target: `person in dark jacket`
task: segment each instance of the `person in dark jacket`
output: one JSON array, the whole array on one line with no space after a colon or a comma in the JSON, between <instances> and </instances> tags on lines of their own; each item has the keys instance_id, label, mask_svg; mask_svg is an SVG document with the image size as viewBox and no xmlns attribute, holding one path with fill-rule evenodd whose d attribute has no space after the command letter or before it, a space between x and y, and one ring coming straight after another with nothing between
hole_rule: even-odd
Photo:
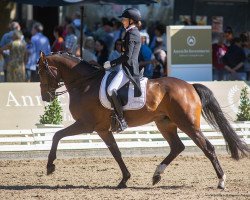
<instances>
[{"instance_id":1,"label":"person in dark jacket","mask_svg":"<svg viewBox=\"0 0 250 200\"><path fill-rule=\"evenodd\" d=\"M122 131L127 128L127 124L123 116L123 108L120 100L117 94L117 90L123 86L129 81L133 83L135 87L135 97L141 96L140 82L139 77L139 65L138 61L139 53L141 45L140 33L138 29L141 23L141 16L140 11L134 8L127 8L121 15L123 27L127 30L123 39L122 50L122 55L118 58L112 61L108 61L104 63L104 68L109 69L110 67L114 67L122 63L122 68L117 74L109 86L107 91L112 100L112 105L114 108L116 116L117 116L120 127L117 131L118 132Z\"/></svg>"}]
</instances>

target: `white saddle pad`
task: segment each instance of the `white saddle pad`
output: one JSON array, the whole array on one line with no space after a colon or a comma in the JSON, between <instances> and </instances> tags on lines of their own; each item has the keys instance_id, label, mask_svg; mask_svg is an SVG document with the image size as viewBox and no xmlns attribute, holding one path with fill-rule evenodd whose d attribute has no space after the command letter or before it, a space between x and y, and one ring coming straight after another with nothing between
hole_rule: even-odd
<instances>
[{"instance_id":1,"label":"white saddle pad","mask_svg":"<svg viewBox=\"0 0 250 200\"><path fill-rule=\"evenodd\" d=\"M128 98L128 103L124 106L123 107L124 110L137 110L141 108L145 105L146 99L146 87L148 78L144 77L140 80L142 95L139 97L134 97L134 86L131 82L129 85ZM107 79L107 78L110 73L111 72L107 71L106 72L102 80L99 93L99 98L101 103L105 108L109 109L113 109L111 106L111 104L108 99L106 95L105 87Z\"/></svg>"}]
</instances>

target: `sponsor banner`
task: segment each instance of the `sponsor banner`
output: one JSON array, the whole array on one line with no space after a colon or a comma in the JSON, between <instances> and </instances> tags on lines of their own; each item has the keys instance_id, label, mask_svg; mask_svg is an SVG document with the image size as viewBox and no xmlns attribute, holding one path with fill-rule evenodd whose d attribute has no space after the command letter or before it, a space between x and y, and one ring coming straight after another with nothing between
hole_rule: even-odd
<instances>
[{"instance_id":1,"label":"sponsor banner","mask_svg":"<svg viewBox=\"0 0 250 200\"><path fill-rule=\"evenodd\" d=\"M208 81L212 80L212 56L211 33L211 26L167 26L168 64L168 75L189 81Z\"/></svg>"},{"instance_id":2,"label":"sponsor banner","mask_svg":"<svg viewBox=\"0 0 250 200\"><path fill-rule=\"evenodd\" d=\"M40 93L40 88L39 83L0 83L0 111L1 115L0 124L0 130L7 129L25 129L36 128L35 124L39 122L39 116L43 114L46 103L42 101ZM219 82L215 81L213 82L201 82L213 91L218 101L221 106L224 113L232 120L236 120L236 114L238 110L241 89L246 86L247 86L245 82L241 81L235 81ZM69 104L69 97L67 93L59 97L59 99L63 108L63 125L68 126L74 122L68 108ZM83 107L78 109L84 109ZM204 123L204 120L201 121Z\"/></svg>"},{"instance_id":3,"label":"sponsor banner","mask_svg":"<svg viewBox=\"0 0 250 200\"><path fill-rule=\"evenodd\" d=\"M0 129L25 129L36 128L36 123L39 123L39 116L44 113L44 108L47 104L46 102L42 101L40 93L40 83L0 83L0 111L1 115L0 124ZM66 94L59 96L59 100L63 109L63 125L68 126L74 122L68 108L69 102L68 92Z\"/></svg>"}]
</instances>

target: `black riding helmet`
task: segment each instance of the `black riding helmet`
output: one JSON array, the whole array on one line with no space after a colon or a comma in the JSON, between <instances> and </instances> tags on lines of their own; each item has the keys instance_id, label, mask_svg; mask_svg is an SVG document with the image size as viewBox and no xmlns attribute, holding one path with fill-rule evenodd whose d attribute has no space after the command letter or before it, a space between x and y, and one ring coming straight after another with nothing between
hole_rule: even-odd
<instances>
[{"instance_id":1,"label":"black riding helmet","mask_svg":"<svg viewBox=\"0 0 250 200\"><path fill-rule=\"evenodd\" d=\"M129 8L125 10L124 10L121 16L119 16L119 18L123 18L122 17L131 19L137 22L141 20L141 15L139 10L135 8Z\"/></svg>"}]
</instances>

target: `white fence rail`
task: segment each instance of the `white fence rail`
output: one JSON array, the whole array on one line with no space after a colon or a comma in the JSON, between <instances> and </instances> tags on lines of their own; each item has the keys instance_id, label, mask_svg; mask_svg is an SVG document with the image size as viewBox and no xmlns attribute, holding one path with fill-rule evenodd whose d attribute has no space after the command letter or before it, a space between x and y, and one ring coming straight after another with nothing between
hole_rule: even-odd
<instances>
[{"instance_id":1,"label":"white fence rail","mask_svg":"<svg viewBox=\"0 0 250 200\"><path fill-rule=\"evenodd\" d=\"M35 151L50 150L53 136L56 131L61 130L58 128L41 128L37 129L17 130L0 130L0 151ZM140 126L142 127L131 128L127 129L124 133L114 134L116 140L120 148L151 147L164 147L169 145L155 126ZM58 149L85 149L102 148L106 148L105 144L97 134L98 133L90 133L88 134L82 134L75 136L70 136L62 139L59 144ZM221 132L215 132L210 126L206 125L202 125L201 129L205 135L213 145L220 146L226 145ZM240 137L245 140L247 144L250 144L250 124L240 123L242 124L234 124L232 125L235 130ZM185 134L179 131L179 135L181 139L185 146L196 146L192 140Z\"/></svg>"}]
</instances>

